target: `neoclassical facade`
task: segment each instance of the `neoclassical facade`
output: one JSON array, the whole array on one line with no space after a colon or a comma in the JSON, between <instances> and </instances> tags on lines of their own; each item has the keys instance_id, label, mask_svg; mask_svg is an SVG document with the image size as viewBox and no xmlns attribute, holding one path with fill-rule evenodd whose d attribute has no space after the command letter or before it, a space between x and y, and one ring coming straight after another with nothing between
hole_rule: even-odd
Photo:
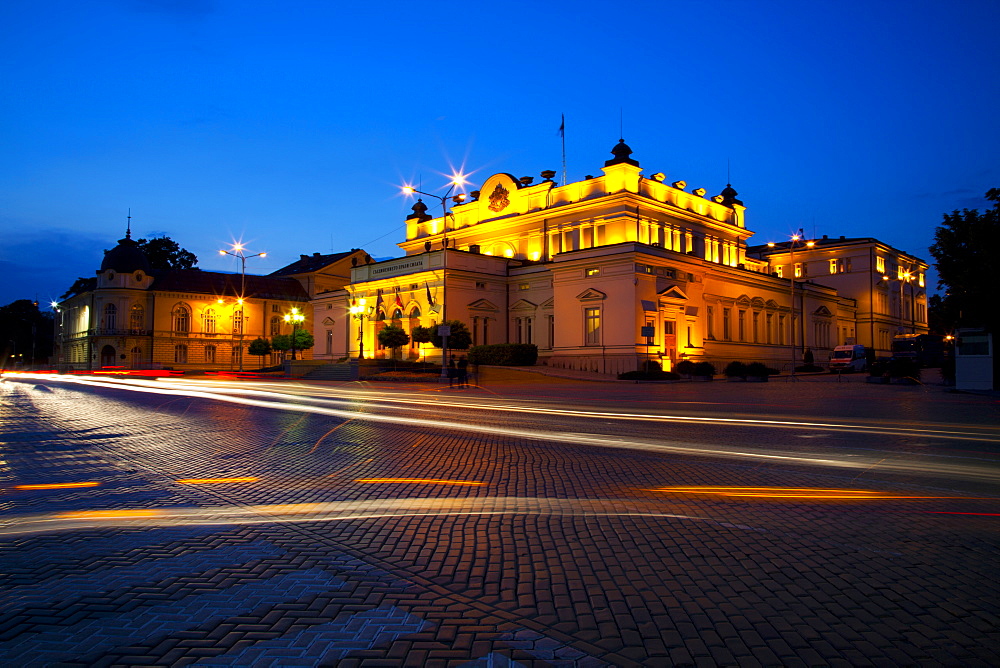
<instances>
[{"instance_id":1,"label":"neoclassical facade","mask_svg":"<svg viewBox=\"0 0 1000 668\"><path fill-rule=\"evenodd\" d=\"M366 256L362 251L325 255L301 256L300 260L268 276L246 275L183 269L153 270L145 255L128 232L106 256L87 288L56 306L55 358L59 369L90 370L113 367L128 369L228 370L249 369L278 362L278 353L267 359L248 356L247 346L255 339L291 333L292 327L283 318L295 309L306 315L305 326L312 326L311 296L319 292L343 286L347 281L351 259ZM300 353L301 357L311 358L311 349Z\"/></svg>"},{"instance_id":2,"label":"neoclassical facade","mask_svg":"<svg viewBox=\"0 0 1000 668\"><path fill-rule=\"evenodd\" d=\"M389 356L377 346L377 331L389 323L408 329L458 319L470 328L475 343L524 342L538 345L541 364L611 373L635 369L645 358L655 359L668 369L681 360L765 362L782 370L801 363L805 348L811 348L817 361L825 361L833 347L849 341L875 346L882 355L890 351L882 331L892 323L892 290L877 267L907 266L921 289L903 289L913 316L908 321L914 331L926 331L926 299L921 286L926 263L872 239L851 243L818 242L807 248L749 247L744 205L729 184L716 197L659 173L646 177L628 145L620 141L598 176L559 186L552 171L543 172L540 182L503 173L490 176L480 189L439 216L419 199L408 218L403 258L354 265L348 285L314 297L315 338L329 343L314 356L331 359L353 356ZM402 354L411 359L440 359L440 349L412 343ZM794 283L789 276L789 249L798 267ZM871 265L853 259L864 247L871 257ZM352 319L348 309L363 302L365 308ZM836 272L821 273L819 266L838 267ZM879 299L887 294L886 314Z\"/></svg>"}]
</instances>

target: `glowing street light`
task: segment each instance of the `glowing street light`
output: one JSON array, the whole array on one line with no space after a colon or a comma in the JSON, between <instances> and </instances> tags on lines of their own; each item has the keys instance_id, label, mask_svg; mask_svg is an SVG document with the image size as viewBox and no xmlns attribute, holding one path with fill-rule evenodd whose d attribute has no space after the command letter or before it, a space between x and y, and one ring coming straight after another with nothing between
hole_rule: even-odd
<instances>
[{"instance_id":1,"label":"glowing street light","mask_svg":"<svg viewBox=\"0 0 1000 668\"><path fill-rule=\"evenodd\" d=\"M267 253L263 252L249 255L245 254L245 248L240 242L234 243L230 251L222 250L218 251L220 255L228 255L240 259L241 263L241 288L239 297L237 303L241 308L239 312L240 318L238 339L239 345L239 371L243 372L243 348L242 344L243 334L243 316L242 307L245 297L245 270L246 260L255 257L266 257ZM222 304L222 299L218 301Z\"/></svg>"},{"instance_id":2,"label":"glowing street light","mask_svg":"<svg viewBox=\"0 0 1000 668\"><path fill-rule=\"evenodd\" d=\"M364 338L364 319L369 318L374 311L374 306L366 307L367 301L364 297L357 299L349 308L350 315L359 321L359 333L358 337L359 343L359 360L364 358L363 352Z\"/></svg>"},{"instance_id":3,"label":"glowing street light","mask_svg":"<svg viewBox=\"0 0 1000 668\"><path fill-rule=\"evenodd\" d=\"M448 221L448 202L449 198L455 204L460 204L465 201L467 195L463 193L451 195L455 188L468 184L466 176L462 174L452 174L448 189L444 195L439 195L425 192L408 185L402 186L402 193L410 195L417 194L435 198L440 201L442 208L443 237L442 242L442 283L441 320L442 324L447 322L446 312L447 306L447 289L446 282L448 241L447 237ZM441 377L446 379L448 372L447 362L448 354L448 335L443 335L442 340L442 366Z\"/></svg>"},{"instance_id":4,"label":"glowing street light","mask_svg":"<svg viewBox=\"0 0 1000 668\"><path fill-rule=\"evenodd\" d=\"M292 338L291 340L292 360L296 359L295 339L298 325L304 321L305 317L298 308L293 307L289 314L284 315L284 321L287 323L291 322L293 326Z\"/></svg>"},{"instance_id":5,"label":"glowing street light","mask_svg":"<svg viewBox=\"0 0 1000 668\"><path fill-rule=\"evenodd\" d=\"M915 333L915 326L913 314L913 304L914 300L912 282L916 276L909 270L904 270L899 273L898 277L894 279L887 274L882 277L888 283L894 280L900 281L899 300L899 316L900 322L899 327L900 333L905 333L905 329L904 308L905 304L904 299L904 283L910 285L911 295L910 311L911 331Z\"/></svg>"},{"instance_id":6,"label":"glowing street light","mask_svg":"<svg viewBox=\"0 0 1000 668\"><path fill-rule=\"evenodd\" d=\"M795 321L796 312L795 303L795 281L797 269L794 260L794 252L796 244L800 243L804 235L801 230L797 233L792 235L788 243L789 255L790 303L790 320L789 324L791 363L790 377L795 377L796 351L796 344ZM811 240L801 244L809 248L814 247L815 242ZM767 247L774 248L777 244L769 242Z\"/></svg>"}]
</instances>

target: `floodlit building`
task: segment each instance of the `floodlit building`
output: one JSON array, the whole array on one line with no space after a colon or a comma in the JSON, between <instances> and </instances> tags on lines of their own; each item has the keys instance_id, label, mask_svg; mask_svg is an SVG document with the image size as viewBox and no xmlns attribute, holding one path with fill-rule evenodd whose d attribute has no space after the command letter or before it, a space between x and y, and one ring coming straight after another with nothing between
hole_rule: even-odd
<instances>
[{"instance_id":1,"label":"floodlit building","mask_svg":"<svg viewBox=\"0 0 1000 668\"><path fill-rule=\"evenodd\" d=\"M655 359L667 370L682 359L711 361L718 366L731 361L760 361L784 370L801 363L805 347L811 348L818 363L824 361L833 347L850 341L885 343L881 331L891 324L895 274L887 282L881 275L903 265L918 284L903 289L915 331L926 331L926 302L922 288L925 263L871 239L859 240L818 241L811 248L746 247L753 232L746 227L744 204L730 184L716 196L660 173L646 177L628 145L620 141L598 175L561 186L552 171L541 172L541 181L502 173L491 176L469 197L426 204L418 199L407 219L406 238L398 244L406 256L381 262L357 263L345 288L316 296L315 337L328 343L314 354L320 358L389 356L378 344L377 331L390 323L407 330L455 319L467 324L475 344L520 342L537 344L542 364L611 373L633 370L645 359ZM440 349L413 343L402 354L409 359L440 359ZM801 273L793 283L786 267L791 252ZM854 251L863 248L871 257L871 267L855 259ZM818 266L835 266L837 273L820 273Z\"/></svg>"},{"instance_id":2,"label":"floodlit building","mask_svg":"<svg viewBox=\"0 0 1000 668\"><path fill-rule=\"evenodd\" d=\"M187 269L153 270L144 253L128 232L105 256L101 267L82 290L56 306L55 358L60 369L90 370L109 366L130 369L170 368L177 369L231 370L277 363L281 353L273 353L269 359L249 357L247 347L257 337L269 339L278 334L290 334L294 328L283 317L297 309L306 317L302 326L311 327L312 313L310 298L320 291L341 287L347 280L351 259L367 255L359 250L330 255L301 256L300 260L267 276L234 274ZM312 357L310 349L299 354L306 358Z\"/></svg>"}]
</instances>

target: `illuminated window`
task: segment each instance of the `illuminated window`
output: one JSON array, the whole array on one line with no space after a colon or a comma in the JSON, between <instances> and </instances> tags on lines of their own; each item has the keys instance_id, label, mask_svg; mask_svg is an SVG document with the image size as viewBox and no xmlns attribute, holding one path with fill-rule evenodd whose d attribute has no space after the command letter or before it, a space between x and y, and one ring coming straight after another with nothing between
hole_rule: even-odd
<instances>
[{"instance_id":1,"label":"illuminated window","mask_svg":"<svg viewBox=\"0 0 1000 668\"><path fill-rule=\"evenodd\" d=\"M921 287L925 287L925 274L921 271L918 276L918 285Z\"/></svg>"},{"instance_id":2,"label":"illuminated window","mask_svg":"<svg viewBox=\"0 0 1000 668\"><path fill-rule=\"evenodd\" d=\"M779 278L783 278L784 273L783 266L784 265L778 265L776 268L776 273Z\"/></svg>"},{"instance_id":3,"label":"illuminated window","mask_svg":"<svg viewBox=\"0 0 1000 668\"><path fill-rule=\"evenodd\" d=\"M834 274L838 273L838 261L835 259L831 259L829 262L829 273Z\"/></svg>"},{"instance_id":4,"label":"illuminated window","mask_svg":"<svg viewBox=\"0 0 1000 668\"><path fill-rule=\"evenodd\" d=\"M270 335L275 336L280 334L281 318L278 316L273 316L270 321Z\"/></svg>"},{"instance_id":5,"label":"illuminated window","mask_svg":"<svg viewBox=\"0 0 1000 668\"><path fill-rule=\"evenodd\" d=\"M107 304L104 309L104 328L108 330L112 330L116 329L117 309L114 304Z\"/></svg>"},{"instance_id":6,"label":"illuminated window","mask_svg":"<svg viewBox=\"0 0 1000 668\"><path fill-rule=\"evenodd\" d=\"M180 333L187 333L190 329L190 311L185 305L178 305L173 312L173 331Z\"/></svg>"},{"instance_id":7,"label":"illuminated window","mask_svg":"<svg viewBox=\"0 0 1000 668\"><path fill-rule=\"evenodd\" d=\"M130 329L134 332L138 332L144 329L145 320L144 317L144 309L142 305L137 304L132 306L130 313Z\"/></svg>"},{"instance_id":8,"label":"illuminated window","mask_svg":"<svg viewBox=\"0 0 1000 668\"><path fill-rule=\"evenodd\" d=\"M896 270L898 280L904 280L906 272L902 265L897 265L897 272Z\"/></svg>"},{"instance_id":9,"label":"illuminated window","mask_svg":"<svg viewBox=\"0 0 1000 668\"><path fill-rule=\"evenodd\" d=\"M794 268L794 276L797 278L801 278L804 274L804 267L803 263L795 263Z\"/></svg>"},{"instance_id":10,"label":"illuminated window","mask_svg":"<svg viewBox=\"0 0 1000 668\"><path fill-rule=\"evenodd\" d=\"M585 308L584 314L585 316L585 345L601 345L601 319L600 308L596 307Z\"/></svg>"},{"instance_id":11,"label":"illuminated window","mask_svg":"<svg viewBox=\"0 0 1000 668\"><path fill-rule=\"evenodd\" d=\"M209 308L205 310L203 317L203 331L208 334L214 334L216 331L216 314L215 309Z\"/></svg>"},{"instance_id":12,"label":"illuminated window","mask_svg":"<svg viewBox=\"0 0 1000 668\"><path fill-rule=\"evenodd\" d=\"M216 360L216 345L206 345L204 351L205 362L210 364L214 364Z\"/></svg>"},{"instance_id":13,"label":"illuminated window","mask_svg":"<svg viewBox=\"0 0 1000 668\"><path fill-rule=\"evenodd\" d=\"M518 287L519 290L526 290L530 289L530 284L528 283L520 283Z\"/></svg>"},{"instance_id":14,"label":"illuminated window","mask_svg":"<svg viewBox=\"0 0 1000 668\"><path fill-rule=\"evenodd\" d=\"M233 314L233 330L232 330L234 334L242 334L244 321L243 314L243 310L236 310Z\"/></svg>"},{"instance_id":15,"label":"illuminated window","mask_svg":"<svg viewBox=\"0 0 1000 668\"><path fill-rule=\"evenodd\" d=\"M585 269L585 276L596 276L600 275L600 267L590 267Z\"/></svg>"},{"instance_id":16,"label":"illuminated window","mask_svg":"<svg viewBox=\"0 0 1000 668\"><path fill-rule=\"evenodd\" d=\"M886 269L885 258L880 256L876 256L876 271L880 274L885 274Z\"/></svg>"},{"instance_id":17,"label":"illuminated window","mask_svg":"<svg viewBox=\"0 0 1000 668\"><path fill-rule=\"evenodd\" d=\"M182 364L187 363L187 345L179 344L174 346L174 363Z\"/></svg>"}]
</instances>

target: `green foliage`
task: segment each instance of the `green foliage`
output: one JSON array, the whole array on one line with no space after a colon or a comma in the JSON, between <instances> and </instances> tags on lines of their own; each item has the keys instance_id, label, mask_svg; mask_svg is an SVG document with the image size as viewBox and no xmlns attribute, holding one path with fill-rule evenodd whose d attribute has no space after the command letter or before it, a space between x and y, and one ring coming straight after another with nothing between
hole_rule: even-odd
<instances>
[{"instance_id":1,"label":"green foliage","mask_svg":"<svg viewBox=\"0 0 1000 668\"><path fill-rule=\"evenodd\" d=\"M983 326L998 332L998 311L995 305L995 268L994 253L1000 245L1000 189L994 187L985 194L986 199L995 203L992 208L982 213L975 209L957 210L943 216L943 224L935 229L935 242L929 249L936 262L935 267L938 273L938 287L945 290L944 296L931 306L935 323L942 331L949 332L958 326Z\"/></svg>"},{"instance_id":2,"label":"green foliage","mask_svg":"<svg viewBox=\"0 0 1000 668\"><path fill-rule=\"evenodd\" d=\"M296 329L295 334L294 347L296 351L306 350L312 347L315 343L313 335L307 330L303 329ZM273 350L282 351L287 351L292 349L292 335L280 334L271 338L271 345Z\"/></svg>"},{"instance_id":3,"label":"green foliage","mask_svg":"<svg viewBox=\"0 0 1000 668\"><path fill-rule=\"evenodd\" d=\"M747 375L747 365L738 361L732 361L725 367L724 374L728 377L736 377L745 378Z\"/></svg>"},{"instance_id":4,"label":"green foliage","mask_svg":"<svg viewBox=\"0 0 1000 668\"><path fill-rule=\"evenodd\" d=\"M248 353L251 355L263 358L265 356L270 354L272 350L271 344L264 338L259 337L250 343L248 349Z\"/></svg>"},{"instance_id":5,"label":"green foliage","mask_svg":"<svg viewBox=\"0 0 1000 668\"><path fill-rule=\"evenodd\" d=\"M451 326L451 333L448 338L448 348L451 350L464 350L470 348L472 341L472 336L465 324L458 320L450 320L440 323ZM442 337L437 335L437 326L431 328L432 333L431 342L436 348L442 348L443 344Z\"/></svg>"},{"instance_id":6,"label":"green foliage","mask_svg":"<svg viewBox=\"0 0 1000 668\"><path fill-rule=\"evenodd\" d=\"M407 345L410 341L410 336L400 327L392 325L387 325L377 332L377 338L380 344L386 348L397 349Z\"/></svg>"},{"instance_id":7,"label":"green foliage","mask_svg":"<svg viewBox=\"0 0 1000 668\"><path fill-rule=\"evenodd\" d=\"M422 326L417 326L411 330L411 339L416 343L430 343L433 338L433 332L431 328Z\"/></svg>"},{"instance_id":8,"label":"green foliage","mask_svg":"<svg viewBox=\"0 0 1000 668\"><path fill-rule=\"evenodd\" d=\"M716 368L711 362L703 361L695 364L694 366L693 375L701 377L710 377L716 375Z\"/></svg>"},{"instance_id":9,"label":"green foliage","mask_svg":"<svg viewBox=\"0 0 1000 668\"><path fill-rule=\"evenodd\" d=\"M96 277L78 277L69 289L60 296L60 300L86 292L94 290L96 286Z\"/></svg>"},{"instance_id":10,"label":"green foliage","mask_svg":"<svg viewBox=\"0 0 1000 668\"><path fill-rule=\"evenodd\" d=\"M280 334L273 336L270 343L273 350L278 351L286 351L291 349L291 335Z\"/></svg>"},{"instance_id":11,"label":"green foliage","mask_svg":"<svg viewBox=\"0 0 1000 668\"><path fill-rule=\"evenodd\" d=\"M534 365L537 360L538 352L537 346L533 344L522 344L505 343L474 346L469 349L468 360L470 364L475 364L507 366L527 366Z\"/></svg>"},{"instance_id":12,"label":"green foliage","mask_svg":"<svg viewBox=\"0 0 1000 668\"><path fill-rule=\"evenodd\" d=\"M151 265L154 270L175 268L182 269L194 269L198 259L194 254L181 247L168 236L160 236L147 239L140 239L136 242L140 249L144 251Z\"/></svg>"},{"instance_id":13,"label":"green foliage","mask_svg":"<svg viewBox=\"0 0 1000 668\"><path fill-rule=\"evenodd\" d=\"M689 360L682 360L675 365L675 369L678 374L689 376L694 374L696 364Z\"/></svg>"}]
</instances>

